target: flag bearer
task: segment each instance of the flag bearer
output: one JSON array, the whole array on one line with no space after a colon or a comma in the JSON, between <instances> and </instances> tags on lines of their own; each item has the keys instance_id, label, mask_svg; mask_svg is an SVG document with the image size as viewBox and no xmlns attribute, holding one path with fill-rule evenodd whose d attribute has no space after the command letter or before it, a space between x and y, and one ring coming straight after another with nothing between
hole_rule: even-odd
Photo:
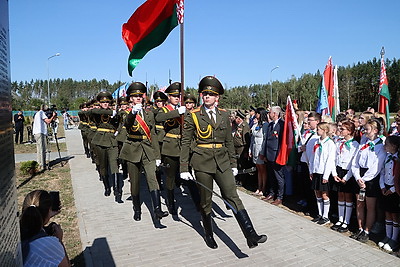
<instances>
[{"instance_id":1,"label":"flag bearer","mask_svg":"<svg viewBox=\"0 0 400 267\"><path fill-rule=\"evenodd\" d=\"M141 221L140 185L139 183L142 169L144 170L154 209L154 217L158 220L164 217L168 216L168 212L163 212L161 209L159 186L157 182L155 173L156 167L161 163L157 136L155 132L155 122L153 112L143 108L143 100L147 90L144 84L140 82L134 82L128 88L127 93L130 103L130 108L124 124L127 132L127 138L124 143L120 153L120 159L126 160L127 162L131 188L131 192L134 214L133 220L137 221Z\"/></svg>"}]
</instances>

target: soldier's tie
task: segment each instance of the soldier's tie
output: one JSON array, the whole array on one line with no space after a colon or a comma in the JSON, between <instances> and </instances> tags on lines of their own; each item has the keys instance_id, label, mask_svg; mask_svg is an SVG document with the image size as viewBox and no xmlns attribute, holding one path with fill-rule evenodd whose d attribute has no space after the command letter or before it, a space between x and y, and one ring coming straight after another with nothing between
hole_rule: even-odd
<instances>
[{"instance_id":1,"label":"soldier's tie","mask_svg":"<svg viewBox=\"0 0 400 267\"><path fill-rule=\"evenodd\" d=\"M213 116L214 113L211 109L209 112L212 125L213 126L215 126L216 122L214 118L214 114Z\"/></svg>"}]
</instances>

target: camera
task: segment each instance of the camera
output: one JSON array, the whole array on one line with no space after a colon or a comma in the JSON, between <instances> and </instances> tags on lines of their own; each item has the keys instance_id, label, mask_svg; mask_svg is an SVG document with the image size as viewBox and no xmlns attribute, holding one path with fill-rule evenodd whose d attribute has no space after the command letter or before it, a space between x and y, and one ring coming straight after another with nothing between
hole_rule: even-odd
<instances>
[{"instance_id":1,"label":"camera","mask_svg":"<svg viewBox=\"0 0 400 267\"><path fill-rule=\"evenodd\" d=\"M48 226L44 226L43 228L44 230L48 236L54 236L54 230L53 225L57 224L55 222L51 222Z\"/></svg>"},{"instance_id":2,"label":"camera","mask_svg":"<svg viewBox=\"0 0 400 267\"><path fill-rule=\"evenodd\" d=\"M57 114L57 110L56 105L55 106L54 104L50 106L45 112L46 115L49 119L53 117L53 113L56 112Z\"/></svg>"}]
</instances>

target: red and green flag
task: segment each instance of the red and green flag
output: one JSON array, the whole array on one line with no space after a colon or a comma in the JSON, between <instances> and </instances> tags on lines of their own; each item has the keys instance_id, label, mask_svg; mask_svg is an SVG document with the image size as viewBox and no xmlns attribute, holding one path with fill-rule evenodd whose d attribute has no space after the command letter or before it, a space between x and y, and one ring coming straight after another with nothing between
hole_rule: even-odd
<instances>
[{"instance_id":1,"label":"red and green flag","mask_svg":"<svg viewBox=\"0 0 400 267\"><path fill-rule=\"evenodd\" d=\"M122 29L122 37L130 52L130 55L128 61L128 71L130 76L132 76L132 72L139 63L142 58L152 49L163 43L169 34L178 24L178 20L176 8L177 0L148 0L138 8L129 19L128 22L123 24Z\"/></svg>"},{"instance_id":2,"label":"red and green flag","mask_svg":"<svg viewBox=\"0 0 400 267\"><path fill-rule=\"evenodd\" d=\"M383 113L385 114L386 118L386 122L387 132L390 128L390 115L389 111L390 95L388 87L388 80L386 74L386 70L384 60L382 56L381 61L380 81L379 90L379 97L378 112Z\"/></svg>"},{"instance_id":3,"label":"red and green flag","mask_svg":"<svg viewBox=\"0 0 400 267\"><path fill-rule=\"evenodd\" d=\"M282 135L282 139L280 149L276 161L277 164L282 165L286 165L290 154L292 149L296 147L300 137L300 128L298 124L296 115L290 96L287 97L287 102L285 116L284 127Z\"/></svg>"}]
</instances>

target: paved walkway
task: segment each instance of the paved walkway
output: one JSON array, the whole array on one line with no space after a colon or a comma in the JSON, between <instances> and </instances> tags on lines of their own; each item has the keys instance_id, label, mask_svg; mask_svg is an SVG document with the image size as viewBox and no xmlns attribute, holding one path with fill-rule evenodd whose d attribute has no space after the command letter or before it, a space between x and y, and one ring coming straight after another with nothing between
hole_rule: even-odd
<instances>
[{"instance_id":1,"label":"paved walkway","mask_svg":"<svg viewBox=\"0 0 400 267\"><path fill-rule=\"evenodd\" d=\"M240 196L252 219L257 232L268 234L268 241L253 249L249 249L236 221L232 214L218 198L214 197L215 228L215 238L220 248L215 250L209 249L203 241L200 218L187 194L176 194L179 206L179 215L175 217L169 216L163 219L159 225L151 220L151 204L149 194L143 193L142 218L140 222L133 221L132 203L129 199L129 181L125 183L123 197L125 204L115 204L113 197L104 197L102 184L93 165L84 155L79 130L66 131L68 154L74 157L70 161L73 186L78 216L81 239L87 266L228 266L244 266L254 264L263 266L400 266L400 259L372 247L351 239L326 227L314 224L307 219L266 203L254 197L239 191Z\"/></svg>"}]
</instances>

